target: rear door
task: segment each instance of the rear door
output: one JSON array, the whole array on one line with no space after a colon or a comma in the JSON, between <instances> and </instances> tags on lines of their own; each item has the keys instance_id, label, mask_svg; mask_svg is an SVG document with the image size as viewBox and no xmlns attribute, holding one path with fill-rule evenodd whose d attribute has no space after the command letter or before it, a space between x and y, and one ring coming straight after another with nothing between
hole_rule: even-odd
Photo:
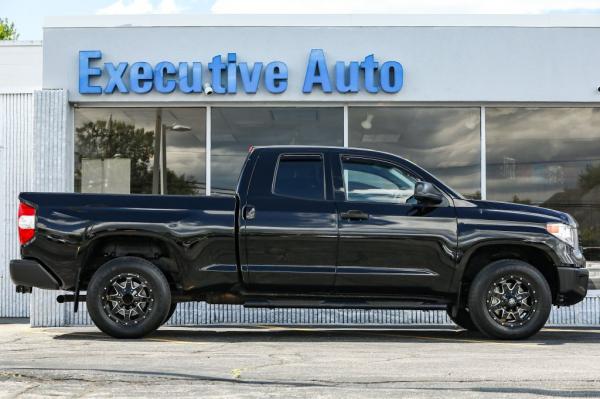
<instances>
[{"instance_id":1,"label":"rear door","mask_svg":"<svg viewBox=\"0 0 600 399\"><path fill-rule=\"evenodd\" d=\"M266 151L259 153L246 201L242 209L243 230L242 234L243 246L246 252L244 269L249 285L267 290L331 291L334 285L337 248L337 214L333 197L330 173L324 173L329 170L324 153L315 152L299 152L281 153Z\"/></svg>"},{"instance_id":2,"label":"rear door","mask_svg":"<svg viewBox=\"0 0 600 399\"><path fill-rule=\"evenodd\" d=\"M446 290L454 269L454 251L456 247L457 223L451 199L445 198L441 204L433 206L423 206L411 200L415 183L419 178L409 170L385 160L348 155L338 157L335 168L339 218L339 231L340 235L336 287L340 291L399 294L408 295L438 294Z\"/></svg>"}]
</instances>

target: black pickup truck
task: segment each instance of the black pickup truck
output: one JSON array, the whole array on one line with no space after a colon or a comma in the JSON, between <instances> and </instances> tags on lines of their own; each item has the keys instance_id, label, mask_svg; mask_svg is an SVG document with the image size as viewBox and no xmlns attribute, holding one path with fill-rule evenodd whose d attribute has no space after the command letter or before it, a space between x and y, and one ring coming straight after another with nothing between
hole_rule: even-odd
<instances>
[{"instance_id":1,"label":"black pickup truck","mask_svg":"<svg viewBox=\"0 0 600 399\"><path fill-rule=\"evenodd\" d=\"M533 206L467 199L418 166L395 155L362 149L323 147L276 146L251 149L244 164L235 195L219 197L79 194L71 193L22 193L19 198L19 233L22 259L10 261L10 274L19 292L31 292L31 287L74 292L57 298L61 301L73 301L76 312L78 302L85 300L92 319L101 330L115 337L141 337L155 330L169 318L179 302L192 301L262 307L444 309L459 326L499 339L519 339L533 335L546 323L552 304L565 306L580 302L587 293L588 273L579 247L576 222L569 214Z\"/></svg>"}]
</instances>

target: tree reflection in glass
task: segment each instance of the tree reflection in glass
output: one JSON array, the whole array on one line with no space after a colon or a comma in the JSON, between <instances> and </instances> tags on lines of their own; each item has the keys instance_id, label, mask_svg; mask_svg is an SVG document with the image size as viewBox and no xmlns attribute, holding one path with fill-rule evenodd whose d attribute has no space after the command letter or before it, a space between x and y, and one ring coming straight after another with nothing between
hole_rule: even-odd
<instances>
[{"instance_id":1,"label":"tree reflection in glass","mask_svg":"<svg viewBox=\"0 0 600 399\"><path fill-rule=\"evenodd\" d=\"M587 260L600 260L600 128L600 108L486 108L487 154L487 189L489 199L508 201L537 205L567 212L574 216L580 226L580 242Z\"/></svg>"},{"instance_id":2,"label":"tree reflection in glass","mask_svg":"<svg viewBox=\"0 0 600 399\"><path fill-rule=\"evenodd\" d=\"M125 108L113 109L76 109L75 146L75 190L79 192L112 192L145 194L158 193L187 195L204 194L205 160L205 109L195 109L162 110ZM162 150L164 154L162 162L158 161ZM157 125L159 129L159 136L155 135ZM158 163L163 163L164 167L158 167ZM160 180L161 170L164 177Z\"/></svg>"}]
</instances>

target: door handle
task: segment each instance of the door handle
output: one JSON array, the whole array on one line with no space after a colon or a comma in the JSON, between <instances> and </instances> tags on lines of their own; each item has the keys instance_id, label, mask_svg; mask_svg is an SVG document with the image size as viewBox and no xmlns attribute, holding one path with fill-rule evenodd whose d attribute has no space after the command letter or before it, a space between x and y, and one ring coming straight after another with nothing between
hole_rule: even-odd
<instances>
[{"instance_id":1,"label":"door handle","mask_svg":"<svg viewBox=\"0 0 600 399\"><path fill-rule=\"evenodd\" d=\"M243 211L242 214L244 219L247 220L251 220L255 218L256 214L256 210L254 206L250 205L246 205L243 207Z\"/></svg>"},{"instance_id":2,"label":"door handle","mask_svg":"<svg viewBox=\"0 0 600 399\"><path fill-rule=\"evenodd\" d=\"M349 210L345 212L341 212L340 216L342 219L353 220L368 220L369 216L368 214L362 211L358 210Z\"/></svg>"}]
</instances>

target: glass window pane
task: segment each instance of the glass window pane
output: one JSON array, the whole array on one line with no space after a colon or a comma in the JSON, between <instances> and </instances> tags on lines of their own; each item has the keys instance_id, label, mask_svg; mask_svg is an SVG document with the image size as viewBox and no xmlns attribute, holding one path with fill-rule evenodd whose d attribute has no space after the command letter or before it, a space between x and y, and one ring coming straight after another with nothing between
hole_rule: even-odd
<instances>
[{"instance_id":1,"label":"glass window pane","mask_svg":"<svg viewBox=\"0 0 600 399\"><path fill-rule=\"evenodd\" d=\"M324 199L324 175L323 162L320 156L315 156L308 158L302 158L296 156L287 158L285 157L280 160L277 170L274 192L279 195L316 200Z\"/></svg>"},{"instance_id":2,"label":"glass window pane","mask_svg":"<svg viewBox=\"0 0 600 399\"><path fill-rule=\"evenodd\" d=\"M392 166L372 163L347 161L343 161L343 166L344 184L347 201L385 202L389 203L404 204L414 194L414 187L416 179L402 171Z\"/></svg>"},{"instance_id":3,"label":"glass window pane","mask_svg":"<svg viewBox=\"0 0 600 399\"><path fill-rule=\"evenodd\" d=\"M205 108L77 108L75 112L75 191L100 193L171 194L193 195L205 193L205 142L206 112Z\"/></svg>"},{"instance_id":4,"label":"glass window pane","mask_svg":"<svg viewBox=\"0 0 600 399\"><path fill-rule=\"evenodd\" d=\"M251 146L282 145L322 145L339 146L343 145L343 108L267 107L250 107L246 108L230 107L213 107L211 117L212 129L211 136L212 140L211 167L211 185L213 193L231 193L235 188L243 162Z\"/></svg>"},{"instance_id":5,"label":"glass window pane","mask_svg":"<svg viewBox=\"0 0 600 399\"><path fill-rule=\"evenodd\" d=\"M600 108L486 108L487 155L487 192L490 199L538 205L567 212L574 216L580 225L580 241L588 260L600 260Z\"/></svg>"},{"instance_id":6,"label":"glass window pane","mask_svg":"<svg viewBox=\"0 0 600 399\"><path fill-rule=\"evenodd\" d=\"M368 148L393 153L418 164L467 197L480 198L480 109L474 108L391 107L349 107L349 145L353 147Z\"/></svg>"}]
</instances>

